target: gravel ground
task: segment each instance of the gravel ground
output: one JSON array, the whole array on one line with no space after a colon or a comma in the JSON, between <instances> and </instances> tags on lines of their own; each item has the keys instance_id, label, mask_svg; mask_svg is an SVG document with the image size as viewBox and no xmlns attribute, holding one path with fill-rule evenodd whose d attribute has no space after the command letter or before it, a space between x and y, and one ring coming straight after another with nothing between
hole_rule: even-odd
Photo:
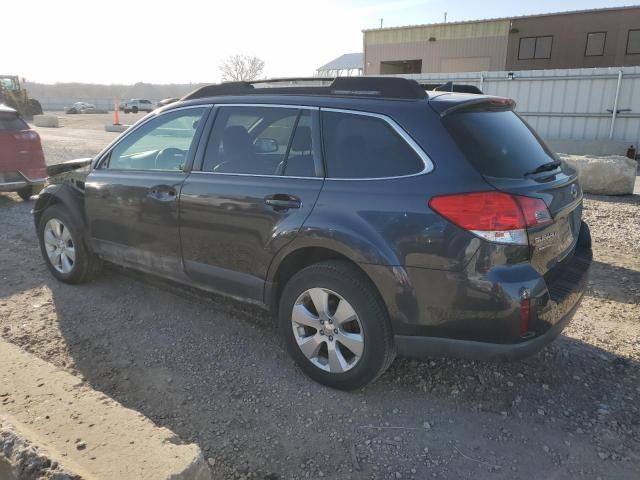
<instances>
[{"instance_id":1,"label":"gravel ground","mask_svg":"<svg viewBox=\"0 0 640 480\"><path fill-rule=\"evenodd\" d=\"M73 287L53 281L40 257L29 213L31 206L9 193L0 198L0 336L83 378L93 386L188 440L200 444L214 470L214 478L296 479L313 478L358 479L422 479L426 478L513 479L549 478L638 479L640 457L640 196L617 197L589 196L585 201L585 216L593 231L595 260L587 295L565 334L539 354L515 363L475 362L439 359L420 361L398 359L376 383L357 393L333 391L310 381L296 369L281 347L269 316L261 310L128 271L109 267L94 283Z\"/></svg>"},{"instance_id":2,"label":"gravel ground","mask_svg":"<svg viewBox=\"0 0 640 480\"><path fill-rule=\"evenodd\" d=\"M59 117L60 128L33 127L40 134L47 164L54 164L71 159L92 156L99 152L109 143L120 134L104 131L104 126L113 123L113 113L107 114L95 114L69 115L58 112L45 112L49 115L55 115ZM146 115L145 113L131 114L125 114L121 112L119 121L123 124L132 124Z\"/></svg>"}]
</instances>

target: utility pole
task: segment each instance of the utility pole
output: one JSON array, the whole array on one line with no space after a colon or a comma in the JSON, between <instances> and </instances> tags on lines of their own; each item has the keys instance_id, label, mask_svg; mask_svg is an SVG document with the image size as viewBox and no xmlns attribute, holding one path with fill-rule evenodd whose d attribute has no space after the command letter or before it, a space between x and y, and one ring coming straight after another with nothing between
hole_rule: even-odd
<instances>
[{"instance_id":1,"label":"utility pole","mask_svg":"<svg viewBox=\"0 0 640 480\"><path fill-rule=\"evenodd\" d=\"M380 19L380 27L382 30L383 26L383 20L385 19L381 18Z\"/></svg>"},{"instance_id":2,"label":"utility pole","mask_svg":"<svg viewBox=\"0 0 640 480\"><path fill-rule=\"evenodd\" d=\"M444 12L444 23L448 22L447 21L447 12Z\"/></svg>"}]
</instances>

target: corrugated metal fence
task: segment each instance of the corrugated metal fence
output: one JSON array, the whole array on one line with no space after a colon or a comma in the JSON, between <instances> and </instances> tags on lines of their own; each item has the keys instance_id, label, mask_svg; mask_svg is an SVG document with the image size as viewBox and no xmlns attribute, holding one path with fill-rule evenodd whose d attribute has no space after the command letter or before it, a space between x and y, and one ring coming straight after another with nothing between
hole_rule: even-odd
<instances>
[{"instance_id":1,"label":"corrugated metal fence","mask_svg":"<svg viewBox=\"0 0 640 480\"><path fill-rule=\"evenodd\" d=\"M475 85L488 94L510 97L517 102L517 110L546 140L565 139L579 140L618 141L638 145L640 141L640 67L544 70L505 72L469 72L450 74L419 74L402 76L430 83L450 81Z\"/></svg>"}]
</instances>

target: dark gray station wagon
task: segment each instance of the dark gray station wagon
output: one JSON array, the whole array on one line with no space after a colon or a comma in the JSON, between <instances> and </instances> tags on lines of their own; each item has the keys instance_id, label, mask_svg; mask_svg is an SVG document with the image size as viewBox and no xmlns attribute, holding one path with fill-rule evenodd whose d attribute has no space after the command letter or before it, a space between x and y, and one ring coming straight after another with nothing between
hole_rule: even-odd
<instances>
[{"instance_id":1,"label":"dark gray station wagon","mask_svg":"<svg viewBox=\"0 0 640 480\"><path fill-rule=\"evenodd\" d=\"M556 337L574 314L583 294L592 256L588 226L581 221L582 195L576 172L559 160L515 111L512 100L476 94L427 91L413 80L352 76L319 86L284 87L274 82L236 83L207 86L147 116L95 157L51 167L49 183L37 200L33 213L43 256L54 277L73 284L91 279L104 260L261 305L274 311L287 349L305 374L322 383L341 389L361 388L384 372L397 353L415 356L451 355L470 358L517 357L533 353Z\"/></svg>"}]
</instances>

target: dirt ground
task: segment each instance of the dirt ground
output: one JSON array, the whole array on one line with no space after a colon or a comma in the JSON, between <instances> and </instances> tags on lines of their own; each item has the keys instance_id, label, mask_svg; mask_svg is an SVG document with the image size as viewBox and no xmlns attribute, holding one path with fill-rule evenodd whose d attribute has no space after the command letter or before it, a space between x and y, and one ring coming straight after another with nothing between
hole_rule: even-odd
<instances>
[{"instance_id":1,"label":"dirt ground","mask_svg":"<svg viewBox=\"0 0 640 480\"><path fill-rule=\"evenodd\" d=\"M565 334L539 354L515 363L478 362L438 359L419 361L398 359L383 377L362 391L348 393L331 390L309 380L287 359L266 312L121 269L108 268L98 280L83 286L70 286L54 281L41 259L29 211L31 206L12 194L0 194L0 336L87 380L94 387L177 433L182 439L198 443L213 466L214 478L295 479L423 479L427 478L476 479L637 479L640 468L640 195L622 197L586 196L584 214L593 232L595 261L586 297ZM96 153L112 136L74 124L76 117L57 130L40 131L52 164L79 152Z\"/></svg>"},{"instance_id":2,"label":"dirt ground","mask_svg":"<svg viewBox=\"0 0 640 480\"><path fill-rule=\"evenodd\" d=\"M59 117L60 128L54 128L34 127L41 136L45 158L48 164L54 164L71 159L92 156L99 152L120 134L105 131L103 126L114 123L113 113L102 114L69 115L58 112L45 112ZM120 112L120 123L129 125L144 117L147 113L127 114Z\"/></svg>"}]
</instances>

